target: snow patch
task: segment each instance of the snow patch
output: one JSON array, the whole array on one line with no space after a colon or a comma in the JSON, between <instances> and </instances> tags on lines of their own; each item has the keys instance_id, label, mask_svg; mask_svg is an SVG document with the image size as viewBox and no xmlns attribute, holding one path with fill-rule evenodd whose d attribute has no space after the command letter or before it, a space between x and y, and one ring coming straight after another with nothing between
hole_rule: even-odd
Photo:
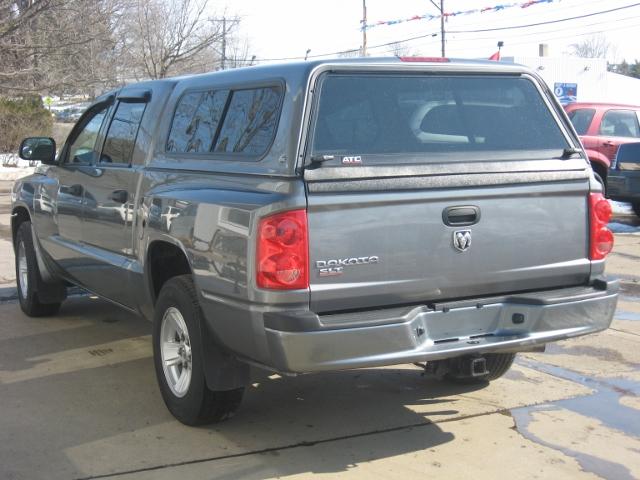
<instances>
[{"instance_id":1,"label":"snow patch","mask_svg":"<svg viewBox=\"0 0 640 480\"><path fill-rule=\"evenodd\" d=\"M614 214L634 214L631 204L625 202L611 201L610 199L610 203Z\"/></svg>"},{"instance_id":2,"label":"snow patch","mask_svg":"<svg viewBox=\"0 0 640 480\"><path fill-rule=\"evenodd\" d=\"M32 162L21 159L15 154L11 153L7 153L5 154L0 154L0 180L9 181L13 181L19 178L32 174L35 170L39 162Z\"/></svg>"}]
</instances>

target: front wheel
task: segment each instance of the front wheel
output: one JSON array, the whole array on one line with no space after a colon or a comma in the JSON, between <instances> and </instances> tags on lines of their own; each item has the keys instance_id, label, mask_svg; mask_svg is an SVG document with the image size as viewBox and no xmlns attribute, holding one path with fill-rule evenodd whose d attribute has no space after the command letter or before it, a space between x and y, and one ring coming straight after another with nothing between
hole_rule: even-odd
<instances>
[{"instance_id":1,"label":"front wheel","mask_svg":"<svg viewBox=\"0 0 640 480\"><path fill-rule=\"evenodd\" d=\"M169 279L161 289L155 309L153 335L153 346L156 375L164 402L171 413L181 422L187 425L199 425L221 421L233 415L240 405L244 390L240 388L226 391L214 391L207 388L204 370L202 341L199 327L204 322L191 275L182 275ZM215 348L215 345L207 345L206 348Z\"/></svg>"},{"instance_id":2,"label":"front wheel","mask_svg":"<svg viewBox=\"0 0 640 480\"><path fill-rule=\"evenodd\" d=\"M48 297L57 299L65 296L64 292L65 288L62 284L46 284L42 279L38 267L32 234L31 223L27 221L19 225L15 241L15 261L17 290L20 307L25 314L31 317L51 316L57 313L61 305L60 301L53 301L47 302L43 301Z\"/></svg>"}]
</instances>

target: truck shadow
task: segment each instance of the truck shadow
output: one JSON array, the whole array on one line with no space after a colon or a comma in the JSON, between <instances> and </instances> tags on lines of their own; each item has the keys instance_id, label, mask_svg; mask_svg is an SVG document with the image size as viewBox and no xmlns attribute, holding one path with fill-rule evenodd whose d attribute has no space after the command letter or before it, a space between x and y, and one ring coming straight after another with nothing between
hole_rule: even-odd
<instances>
[{"instance_id":1,"label":"truck shadow","mask_svg":"<svg viewBox=\"0 0 640 480\"><path fill-rule=\"evenodd\" d=\"M173 419L165 408L157 388L147 335L151 324L99 300L84 297L70 300L57 318L32 320L21 316L18 305L5 305L0 308L12 310L2 316L32 334L1 341L0 365L8 382L0 382L4 421L0 419L0 443L8 447L0 456L6 471L31 478L80 477L146 470L158 471L185 463L208 467L202 478L259 478L315 472L344 472L355 464L422 451L454 440L454 436L435 422L496 410L494 406L463 398L482 386L457 386L426 379L417 367L405 366L305 375L293 378L274 375L260 379L246 390L244 401L236 417L219 424L197 428L185 427ZM140 356L119 358L118 342L142 338L149 346ZM106 342L116 342L113 351L100 352L106 363L83 365L83 349L90 353ZM22 369L41 368L43 375L20 376ZM38 364L50 361L52 356L59 371ZM33 455L41 459L37 466L28 459ZM33 322L33 327L20 326L18 322ZM28 448L31 456L16 454ZM73 363L67 369L62 359Z\"/></svg>"}]
</instances>

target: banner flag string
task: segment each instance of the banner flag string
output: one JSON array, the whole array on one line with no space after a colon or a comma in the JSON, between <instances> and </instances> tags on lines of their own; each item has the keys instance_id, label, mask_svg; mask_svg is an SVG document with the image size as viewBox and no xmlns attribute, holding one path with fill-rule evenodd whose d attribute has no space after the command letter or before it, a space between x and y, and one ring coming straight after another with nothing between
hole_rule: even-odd
<instances>
[{"instance_id":1,"label":"banner flag string","mask_svg":"<svg viewBox=\"0 0 640 480\"><path fill-rule=\"evenodd\" d=\"M490 7L486 7L468 10L445 12L435 15L429 14L417 15L407 18L374 22L361 27L362 30L367 30L375 27L387 25L394 25L414 21L424 20L429 21L439 19L443 17L445 18L490 12L494 12L516 7L523 8L527 8L539 4L559 3L562 0L530 0L525 2L518 2L495 5Z\"/></svg>"}]
</instances>

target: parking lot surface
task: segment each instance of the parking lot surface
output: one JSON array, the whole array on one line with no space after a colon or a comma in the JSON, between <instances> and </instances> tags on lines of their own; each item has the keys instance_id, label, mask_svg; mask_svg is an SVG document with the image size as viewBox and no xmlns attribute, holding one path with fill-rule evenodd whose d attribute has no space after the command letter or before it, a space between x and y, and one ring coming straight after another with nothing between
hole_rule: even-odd
<instances>
[{"instance_id":1,"label":"parking lot surface","mask_svg":"<svg viewBox=\"0 0 640 480\"><path fill-rule=\"evenodd\" d=\"M350 478L503 478L640 478L640 236L637 219L624 211L616 216L616 246L608 264L608 272L622 278L622 295L612 328L602 333L549 345L545 353L520 354L514 368L503 378L486 387L449 385L426 378L418 367L408 365L286 378L274 374L250 386L237 416L221 424L191 429L175 421L164 407L156 384L151 355L150 324L101 300L85 295L73 295L54 318L31 319L22 314L16 301L9 221L9 183L0 183L0 479L114 478L123 479L173 479Z\"/></svg>"}]
</instances>

